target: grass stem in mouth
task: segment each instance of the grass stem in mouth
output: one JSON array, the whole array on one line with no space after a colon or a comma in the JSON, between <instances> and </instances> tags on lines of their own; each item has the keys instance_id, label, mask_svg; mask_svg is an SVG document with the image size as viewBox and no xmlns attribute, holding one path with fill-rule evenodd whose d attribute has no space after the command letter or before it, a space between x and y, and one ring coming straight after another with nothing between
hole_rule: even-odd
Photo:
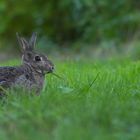
<instances>
[{"instance_id":1,"label":"grass stem in mouth","mask_svg":"<svg viewBox=\"0 0 140 140\"><path fill-rule=\"evenodd\" d=\"M60 79L64 80L65 79L55 73L50 73Z\"/></svg>"}]
</instances>

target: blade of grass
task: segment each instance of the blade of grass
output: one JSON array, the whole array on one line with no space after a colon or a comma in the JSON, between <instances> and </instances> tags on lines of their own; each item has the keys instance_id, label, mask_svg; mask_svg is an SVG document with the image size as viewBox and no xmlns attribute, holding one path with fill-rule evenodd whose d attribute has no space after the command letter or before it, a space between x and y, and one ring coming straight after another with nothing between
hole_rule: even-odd
<instances>
[{"instance_id":1,"label":"blade of grass","mask_svg":"<svg viewBox=\"0 0 140 140\"><path fill-rule=\"evenodd\" d=\"M88 92L93 85L97 79L99 75L100 72L98 72L94 80L92 81L87 89Z\"/></svg>"}]
</instances>

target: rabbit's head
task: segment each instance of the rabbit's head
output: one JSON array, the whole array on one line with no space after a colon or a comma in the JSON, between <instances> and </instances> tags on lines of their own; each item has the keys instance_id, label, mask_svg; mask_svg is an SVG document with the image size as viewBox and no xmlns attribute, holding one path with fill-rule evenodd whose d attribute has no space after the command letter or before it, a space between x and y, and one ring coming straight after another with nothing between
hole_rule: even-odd
<instances>
[{"instance_id":1,"label":"rabbit's head","mask_svg":"<svg viewBox=\"0 0 140 140\"><path fill-rule=\"evenodd\" d=\"M18 34L17 32L17 38L20 45L22 49L22 60L24 64L28 64L29 65L36 71L40 73L46 74L44 73L49 73L53 72L54 68L54 67L53 63L49 60L47 56L42 54L37 53L34 49L35 48L37 36L36 33L33 33L29 41L24 38L25 37L20 37Z\"/></svg>"}]
</instances>

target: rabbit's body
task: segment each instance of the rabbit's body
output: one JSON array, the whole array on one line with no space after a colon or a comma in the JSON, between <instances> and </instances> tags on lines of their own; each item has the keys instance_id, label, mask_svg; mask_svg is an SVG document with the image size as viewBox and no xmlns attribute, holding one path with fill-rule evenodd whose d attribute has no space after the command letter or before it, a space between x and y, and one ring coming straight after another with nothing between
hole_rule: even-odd
<instances>
[{"instance_id":1,"label":"rabbit's body","mask_svg":"<svg viewBox=\"0 0 140 140\"><path fill-rule=\"evenodd\" d=\"M17 87L22 87L27 89L31 91L32 90L36 91L38 94L42 88L44 83L45 75L41 73L38 73L31 68L30 66L26 65L21 65L23 66L13 67L0 67L0 86L4 88Z\"/></svg>"},{"instance_id":2,"label":"rabbit's body","mask_svg":"<svg viewBox=\"0 0 140 140\"><path fill-rule=\"evenodd\" d=\"M22 59L23 59L23 63L21 66L11 67L0 67L0 87L4 88L17 87L22 87L27 89L30 91L35 91L37 95L38 94L39 94L43 86L45 77L45 74L48 73L52 72L53 68L53 65L50 60L48 60L46 56L35 53L30 47L26 40L21 40L24 38L18 38L21 43L23 43L21 47L25 47L24 53ZM34 43L34 39L35 35L33 34L32 39ZM21 42L23 41L25 41L25 42Z\"/></svg>"},{"instance_id":3,"label":"rabbit's body","mask_svg":"<svg viewBox=\"0 0 140 140\"><path fill-rule=\"evenodd\" d=\"M23 70L23 73L19 76L16 78L14 85L16 86L18 85L23 86L30 90L35 90L35 91L37 94L41 92L40 91L43 87L45 76L45 74L41 73L39 73L32 68L28 65L24 65L18 68Z\"/></svg>"}]
</instances>

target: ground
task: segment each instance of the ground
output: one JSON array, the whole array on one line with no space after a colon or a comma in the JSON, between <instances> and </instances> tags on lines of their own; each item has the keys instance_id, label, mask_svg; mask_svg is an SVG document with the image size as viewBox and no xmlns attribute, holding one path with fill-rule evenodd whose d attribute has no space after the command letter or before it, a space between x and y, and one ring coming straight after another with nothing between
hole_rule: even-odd
<instances>
[{"instance_id":1,"label":"ground","mask_svg":"<svg viewBox=\"0 0 140 140\"><path fill-rule=\"evenodd\" d=\"M10 90L8 98L1 100L0 119L0 139L23 140L39 140L37 139L46 140L89 140L96 139L100 140L133 139L140 139L139 131L140 129L140 118L139 120L140 112L140 61L122 60L111 60L95 62L91 60L81 60L61 61L55 61L56 67L55 73L62 77L62 79L58 78L51 74L46 76L46 84L40 96L30 96L25 93L25 91L18 90ZM11 61L4 64L5 65L16 64L18 61Z\"/></svg>"}]
</instances>

